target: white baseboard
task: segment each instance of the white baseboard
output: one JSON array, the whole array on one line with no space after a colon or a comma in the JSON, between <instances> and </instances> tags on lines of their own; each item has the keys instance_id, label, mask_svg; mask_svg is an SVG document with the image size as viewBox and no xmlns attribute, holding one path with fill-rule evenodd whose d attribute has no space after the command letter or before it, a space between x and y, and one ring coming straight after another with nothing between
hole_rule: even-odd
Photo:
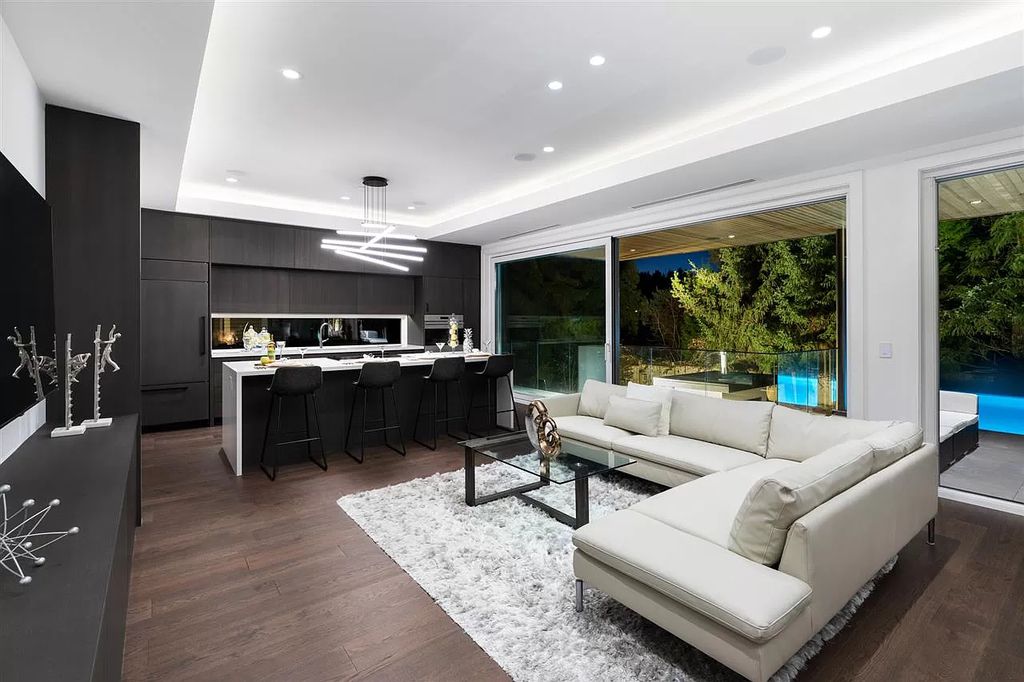
<instances>
[{"instance_id":1,"label":"white baseboard","mask_svg":"<svg viewBox=\"0 0 1024 682\"><path fill-rule=\"evenodd\" d=\"M1016 515L1024 516L1024 503L1017 502L990 497L944 487L939 486L937 495L941 498L973 505Z\"/></svg>"},{"instance_id":2,"label":"white baseboard","mask_svg":"<svg viewBox=\"0 0 1024 682\"><path fill-rule=\"evenodd\" d=\"M46 400L41 400L22 414L0 428L0 464L4 461L34 433L46 422Z\"/></svg>"}]
</instances>

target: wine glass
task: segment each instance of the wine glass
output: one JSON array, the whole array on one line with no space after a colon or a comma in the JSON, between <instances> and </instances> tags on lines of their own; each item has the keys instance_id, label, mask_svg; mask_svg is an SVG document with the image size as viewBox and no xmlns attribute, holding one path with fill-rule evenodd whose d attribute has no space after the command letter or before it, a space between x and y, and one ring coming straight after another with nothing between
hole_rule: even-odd
<instances>
[{"instance_id":1,"label":"wine glass","mask_svg":"<svg viewBox=\"0 0 1024 682\"><path fill-rule=\"evenodd\" d=\"M437 346L439 354L441 352L442 352L443 347L444 349L445 343L443 342L435 342L436 347Z\"/></svg>"}]
</instances>

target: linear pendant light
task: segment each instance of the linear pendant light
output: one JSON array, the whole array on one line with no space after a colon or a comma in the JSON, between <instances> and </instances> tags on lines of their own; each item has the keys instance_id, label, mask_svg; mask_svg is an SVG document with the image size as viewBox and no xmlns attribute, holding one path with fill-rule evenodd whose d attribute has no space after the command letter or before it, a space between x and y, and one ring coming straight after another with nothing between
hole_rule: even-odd
<instances>
[{"instance_id":1,"label":"linear pendant light","mask_svg":"<svg viewBox=\"0 0 1024 682\"><path fill-rule=\"evenodd\" d=\"M321 248L334 251L337 255L353 258L407 272L408 268L399 264L391 262L386 259L422 262L423 258L393 251L426 253L427 249L423 247L392 244L389 240L418 241L413 235L395 233L395 227L387 223L387 196L388 179L378 176L365 176L362 181L364 192L364 215L361 225L367 231L335 230L339 236L365 238L365 241L330 239L322 239Z\"/></svg>"}]
</instances>

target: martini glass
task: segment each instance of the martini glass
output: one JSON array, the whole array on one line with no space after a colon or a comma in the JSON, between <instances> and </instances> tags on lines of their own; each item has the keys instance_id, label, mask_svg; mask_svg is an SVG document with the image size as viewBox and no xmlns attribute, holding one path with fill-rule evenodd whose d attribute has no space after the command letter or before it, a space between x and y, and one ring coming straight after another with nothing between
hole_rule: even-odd
<instances>
[{"instance_id":1,"label":"martini glass","mask_svg":"<svg viewBox=\"0 0 1024 682\"><path fill-rule=\"evenodd\" d=\"M437 342L434 344L438 347L438 352L441 352L445 345L445 343L443 342Z\"/></svg>"}]
</instances>

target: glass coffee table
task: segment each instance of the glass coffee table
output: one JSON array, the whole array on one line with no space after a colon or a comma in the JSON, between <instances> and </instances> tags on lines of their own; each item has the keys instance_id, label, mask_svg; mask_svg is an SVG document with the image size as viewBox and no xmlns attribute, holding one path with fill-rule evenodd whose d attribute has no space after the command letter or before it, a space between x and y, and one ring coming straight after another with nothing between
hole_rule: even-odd
<instances>
[{"instance_id":1,"label":"glass coffee table","mask_svg":"<svg viewBox=\"0 0 1024 682\"><path fill-rule=\"evenodd\" d=\"M465 449L465 477L466 505L474 506L513 496L545 512L561 522L577 529L589 522L589 477L633 464L634 459L581 443L563 441L560 456L546 461L530 442L525 431L515 433L468 440L461 443ZM478 456L504 464L537 477L537 481L486 495L476 495L476 462ZM571 516L525 494L551 484L565 484L571 482L575 485L575 517Z\"/></svg>"}]
</instances>

